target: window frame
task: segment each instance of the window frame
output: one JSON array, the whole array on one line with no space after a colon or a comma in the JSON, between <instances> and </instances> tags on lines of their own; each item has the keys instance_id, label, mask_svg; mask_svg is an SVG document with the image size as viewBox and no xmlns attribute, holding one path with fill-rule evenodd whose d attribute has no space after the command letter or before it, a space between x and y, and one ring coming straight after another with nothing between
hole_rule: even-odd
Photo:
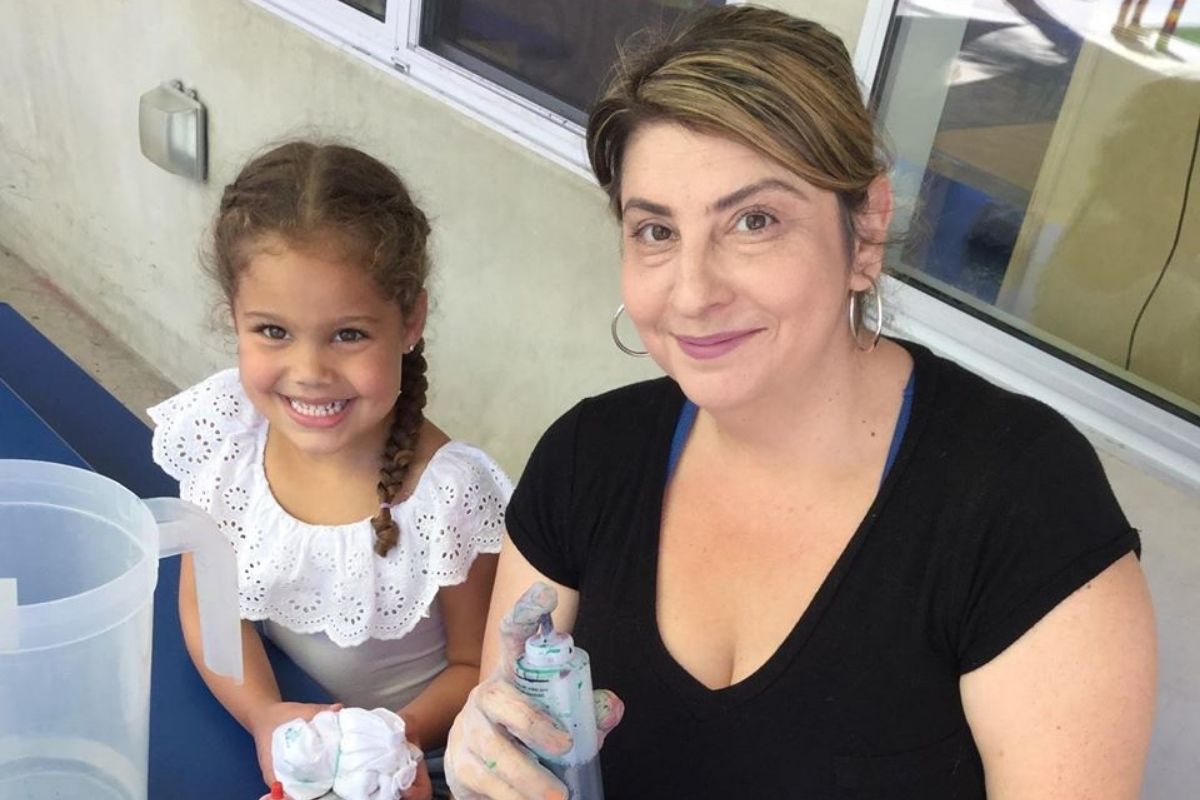
<instances>
[{"instance_id":1,"label":"window frame","mask_svg":"<svg viewBox=\"0 0 1200 800\"><path fill-rule=\"evenodd\" d=\"M593 181L587 160L582 126L419 46L422 0L388 0L386 20L382 23L336 0L249 0L255 4L344 51L395 75L402 82L435 98L547 158L580 177Z\"/></svg>"},{"instance_id":2,"label":"window frame","mask_svg":"<svg viewBox=\"0 0 1200 800\"><path fill-rule=\"evenodd\" d=\"M1183 418L987 321L966 312L926 290L888 275L881 283L887 303L885 330L918 341L994 382L1040 400L1058 410L1087 433L1100 449L1192 494L1200 494L1200 428ZM868 0L852 60L865 97L870 97L883 65L886 40L899 0Z\"/></svg>"}]
</instances>

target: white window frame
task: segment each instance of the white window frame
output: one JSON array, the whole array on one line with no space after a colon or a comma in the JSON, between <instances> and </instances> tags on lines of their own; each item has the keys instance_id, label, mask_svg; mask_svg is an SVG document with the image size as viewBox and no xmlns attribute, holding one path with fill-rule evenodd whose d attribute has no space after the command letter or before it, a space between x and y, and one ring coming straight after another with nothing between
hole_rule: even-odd
<instances>
[{"instance_id":1,"label":"white window frame","mask_svg":"<svg viewBox=\"0 0 1200 800\"><path fill-rule=\"evenodd\" d=\"M422 7L421 0L388 0L385 22L381 22L336 0L250 0L341 49L397 76L405 83L440 100L585 179L593 180L587 161L583 127L418 45Z\"/></svg>"},{"instance_id":2,"label":"white window frame","mask_svg":"<svg viewBox=\"0 0 1200 800\"><path fill-rule=\"evenodd\" d=\"M1191 493L1200 493L1200 428L1193 424L979 318L958 309L927 292L891 277L884 280L884 295L889 302L886 330L923 343L992 381L1043 401L1061 412L1091 436L1099 448ZM879 71L886 34L897 4L894 0L868 0L854 55L854 66L867 98Z\"/></svg>"}]
</instances>

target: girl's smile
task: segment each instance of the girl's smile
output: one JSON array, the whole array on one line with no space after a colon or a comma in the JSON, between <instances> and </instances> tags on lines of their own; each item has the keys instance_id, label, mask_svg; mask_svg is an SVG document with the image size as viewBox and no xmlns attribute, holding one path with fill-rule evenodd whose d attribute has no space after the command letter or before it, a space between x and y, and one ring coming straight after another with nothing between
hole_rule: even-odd
<instances>
[{"instance_id":1,"label":"girl's smile","mask_svg":"<svg viewBox=\"0 0 1200 800\"><path fill-rule=\"evenodd\" d=\"M406 321L398 304L385 296L365 269L340 257L330 248L296 248L270 236L262 244L239 278L234 307L241 379L249 397L287 451L312 457L348 457L369 462L378 458L391 423L391 414L400 391L402 355L421 335L424 319L423 302Z\"/></svg>"},{"instance_id":2,"label":"girl's smile","mask_svg":"<svg viewBox=\"0 0 1200 800\"><path fill-rule=\"evenodd\" d=\"M278 395L285 405L286 410L298 424L308 427L319 428L328 428L336 426L349 415L354 398L338 400L305 400L284 395Z\"/></svg>"}]
</instances>

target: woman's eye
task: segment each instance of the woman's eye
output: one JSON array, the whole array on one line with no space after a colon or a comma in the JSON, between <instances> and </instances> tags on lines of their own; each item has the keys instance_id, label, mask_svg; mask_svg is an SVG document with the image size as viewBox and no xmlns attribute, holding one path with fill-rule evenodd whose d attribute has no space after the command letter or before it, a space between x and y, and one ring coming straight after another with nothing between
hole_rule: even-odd
<instances>
[{"instance_id":1,"label":"woman's eye","mask_svg":"<svg viewBox=\"0 0 1200 800\"><path fill-rule=\"evenodd\" d=\"M357 329L343 329L338 331L334 335L334 341L344 343L348 343L357 342L368 338L364 331Z\"/></svg>"},{"instance_id":2,"label":"woman's eye","mask_svg":"<svg viewBox=\"0 0 1200 800\"><path fill-rule=\"evenodd\" d=\"M287 336L287 331L281 327L276 325L267 324L256 327L255 331L268 339L275 340L284 340Z\"/></svg>"},{"instance_id":3,"label":"woman's eye","mask_svg":"<svg viewBox=\"0 0 1200 800\"><path fill-rule=\"evenodd\" d=\"M634 238L639 240L643 243L650 244L665 242L670 240L673 236L673 232L669 227L656 223L648 223L637 228L633 234Z\"/></svg>"},{"instance_id":4,"label":"woman's eye","mask_svg":"<svg viewBox=\"0 0 1200 800\"><path fill-rule=\"evenodd\" d=\"M776 221L774 217L766 212L758 211L753 211L743 214L737 221L735 228L741 232L755 232L763 230Z\"/></svg>"}]
</instances>

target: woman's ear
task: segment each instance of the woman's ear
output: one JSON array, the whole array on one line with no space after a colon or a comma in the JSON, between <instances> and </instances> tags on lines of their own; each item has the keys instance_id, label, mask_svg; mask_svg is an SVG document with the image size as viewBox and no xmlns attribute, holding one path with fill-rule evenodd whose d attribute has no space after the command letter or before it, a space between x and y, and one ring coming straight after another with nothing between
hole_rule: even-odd
<instances>
[{"instance_id":1,"label":"woman's ear","mask_svg":"<svg viewBox=\"0 0 1200 800\"><path fill-rule=\"evenodd\" d=\"M855 240L850 287L853 291L867 291L870 287L871 279L877 279L882 270L889 227L893 212L893 198L890 180L885 173L874 179L867 189L867 201L864 208L855 214Z\"/></svg>"},{"instance_id":2,"label":"woman's ear","mask_svg":"<svg viewBox=\"0 0 1200 800\"><path fill-rule=\"evenodd\" d=\"M412 308L404 319L404 350L406 351L412 347L422 338L426 324L428 309L428 294L423 288L419 293Z\"/></svg>"}]
</instances>

